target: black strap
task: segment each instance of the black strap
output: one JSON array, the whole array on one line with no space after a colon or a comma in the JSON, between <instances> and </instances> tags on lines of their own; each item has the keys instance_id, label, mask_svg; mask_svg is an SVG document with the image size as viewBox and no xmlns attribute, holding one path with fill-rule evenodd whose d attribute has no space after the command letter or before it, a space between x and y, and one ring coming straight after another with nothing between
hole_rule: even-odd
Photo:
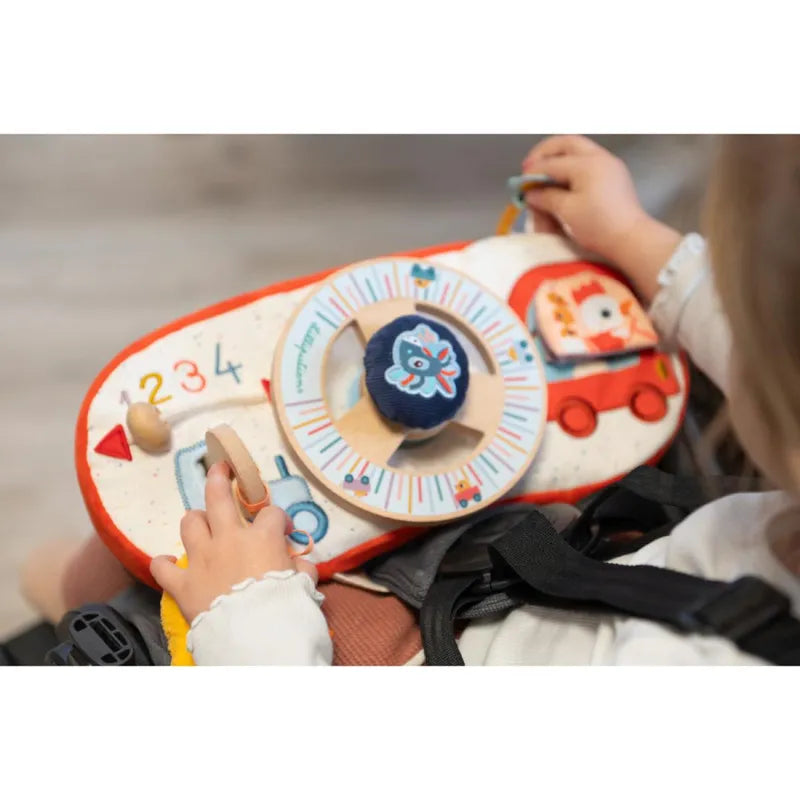
<instances>
[{"instance_id":1,"label":"black strap","mask_svg":"<svg viewBox=\"0 0 800 800\"><path fill-rule=\"evenodd\" d=\"M12 638L0 643L0 666L43 666L46 653L59 642L52 625L43 622L35 625L17 634Z\"/></svg>"},{"instance_id":2,"label":"black strap","mask_svg":"<svg viewBox=\"0 0 800 800\"><path fill-rule=\"evenodd\" d=\"M597 493L583 509L581 515L563 535L577 550L596 557L609 558L639 549L649 542L666 534L689 513L712 500L731 493L763 488L759 481L738 477L718 476L710 477L678 476L647 466L641 466L610 486ZM630 547L600 550L596 549L606 532L603 525L597 523L608 517L622 519L624 528L640 530L646 535Z\"/></svg>"},{"instance_id":3,"label":"black strap","mask_svg":"<svg viewBox=\"0 0 800 800\"><path fill-rule=\"evenodd\" d=\"M454 623L459 611L465 606L474 602L475 598L470 595L470 590L480 579L479 575L458 577L448 577L434 582L431 586L420 610L419 624L426 657L426 663L431 666L444 665L464 666L464 662L455 640L454 631Z\"/></svg>"},{"instance_id":4,"label":"black strap","mask_svg":"<svg viewBox=\"0 0 800 800\"><path fill-rule=\"evenodd\" d=\"M615 611L668 624L684 632L718 635L733 641L741 650L773 663L784 665L800 665L800 622L791 616L789 599L759 578L745 577L731 583L708 580L667 569L645 565L630 566L596 561L575 550L539 512L532 512L529 518L515 526L509 534L489 547L499 574L518 576L531 591L529 603L573 607L577 604L586 610ZM427 664L464 663L453 659L453 610L467 602L469 589L474 584L462 579L464 598L447 597L448 608L436 605L433 598L428 613L438 621L429 622L423 636ZM449 616L449 628L443 621Z\"/></svg>"},{"instance_id":5,"label":"black strap","mask_svg":"<svg viewBox=\"0 0 800 800\"><path fill-rule=\"evenodd\" d=\"M636 468L604 491L612 491L618 488L622 488L632 492L644 499L690 512L715 499L733 493L764 488L761 479L752 479L735 476L705 476L701 477L671 474L649 466L645 465ZM600 494L592 502L600 502Z\"/></svg>"}]
</instances>

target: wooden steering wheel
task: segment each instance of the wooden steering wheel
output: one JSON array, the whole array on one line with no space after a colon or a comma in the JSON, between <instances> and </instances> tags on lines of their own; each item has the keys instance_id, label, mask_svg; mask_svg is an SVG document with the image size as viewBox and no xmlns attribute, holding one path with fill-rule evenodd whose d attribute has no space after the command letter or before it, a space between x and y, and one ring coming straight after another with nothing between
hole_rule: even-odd
<instances>
[{"instance_id":1,"label":"wooden steering wheel","mask_svg":"<svg viewBox=\"0 0 800 800\"><path fill-rule=\"evenodd\" d=\"M539 357L526 326L504 302L466 275L431 263L401 258L361 263L341 271L311 290L293 314L277 347L273 373L273 397L280 425L295 453L318 482L346 502L382 518L424 524L458 518L498 499L518 481L536 454L546 422L546 383ZM341 414L334 414L328 384L332 347L349 326L354 326L366 348L360 398ZM441 453L433 466L422 469L397 467L391 462L399 450L413 441L437 436L449 427L478 441L468 453ZM415 413L426 424L414 425Z\"/></svg>"}]
</instances>

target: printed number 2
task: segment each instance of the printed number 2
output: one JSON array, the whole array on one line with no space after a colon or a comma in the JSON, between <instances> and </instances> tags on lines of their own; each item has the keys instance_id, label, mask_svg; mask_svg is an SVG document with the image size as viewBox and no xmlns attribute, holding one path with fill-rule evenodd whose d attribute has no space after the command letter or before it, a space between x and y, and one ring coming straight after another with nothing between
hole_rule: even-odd
<instances>
[{"instance_id":1,"label":"printed number 2","mask_svg":"<svg viewBox=\"0 0 800 800\"><path fill-rule=\"evenodd\" d=\"M149 403L155 405L166 402L172 398L172 395L167 395L160 398L157 397L158 392L160 391L163 383L163 378L161 374L157 373L149 373L141 378L140 383L140 389L145 389L148 382L151 379L155 381L155 385L149 396Z\"/></svg>"},{"instance_id":2,"label":"printed number 2","mask_svg":"<svg viewBox=\"0 0 800 800\"><path fill-rule=\"evenodd\" d=\"M221 345L218 341L216 345L215 354L215 374L220 375L231 373L238 385L241 381L238 375L237 370L241 369L243 365L241 363L235 365L228 361L226 369L221 369L220 364L221 352L220 354Z\"/></svg>"}]
</instances>

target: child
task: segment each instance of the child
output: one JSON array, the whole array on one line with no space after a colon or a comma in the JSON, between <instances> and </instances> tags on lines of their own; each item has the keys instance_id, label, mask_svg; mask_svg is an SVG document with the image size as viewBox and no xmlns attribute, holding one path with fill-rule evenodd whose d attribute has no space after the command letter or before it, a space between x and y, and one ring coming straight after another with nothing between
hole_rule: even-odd
<instances>
[{"instance_id":1,"label":"child","mask_svg":"<svg viewBox=\"0 0 800 800\"><path fill-rule=\"evenodd\" d=\"M800 487L800 315L796 314L800 283L800 137L735 137L723 141L707 202L708 247L696 233L684 238L642 211L626 165L586 137L564 136L546 139L529 153L522 168L527 173L546 173L567 188L536 188L525 199L540 220L544 214L580 245L618 266L635 284L664 340L681 345L730 398L732 422L752 459L784 491L734 495L713 502L685 519L670 535L618 561L667 567L727 582L747 573L758 575L791 597L795 615L800 609L800 509L795 493ZM239 522L229 484L222 469L210 473L211 494L207 515L193 511L181 527L191 566L184 572L163 556L152 561L152 576L177 599L192 627L188 640L198 664L276 663L330 664L332 647L311 571L296 571L283 546L284 519L276 509L265 509L249 529ZM524 606L503 616L469 624L458 643L466 664L751 664L760 662L719 637L680 634L651 621Z\"/></svg>"},{"instance_id":2,"label":"child","mask_svg":"<svg viewBox=\"0 0 800 800\"><path fill-rule=\"evenodd\" d=\"M652 320L667 343L680 344L729 397L733 424L752 459L782 491L728 496L699 509L665 537L618 561L627 564L652 564L727 582L746 574L758 575L790 597L795 615L800 611L800 439L800 318L794 309L800 297L800 137L735 137L724 140L707 201L708 246L696 233L685 237L648 216L640 206L626 165L591 140L577 136L559 136L542 141L525 158L523 172L547 174L565 186L535 189L526 198L539 228L557 229L625 272L649 307ZM240 521L225 468L215 466L208 475L206 512L189 512L180 526L190 565L183 571L166 555L154 559L150 568L157 583L174 596L192 627L187 641L197 664L330 664L333 649L311 566L291 561L284 547L285 514L275 508L264 509L250 526ZM710 636L684 635L647 620L525 606L498 617L472 622L460 636L459 647L466 664L761 664L726 640Z\"/></svg>"}]
</instances>

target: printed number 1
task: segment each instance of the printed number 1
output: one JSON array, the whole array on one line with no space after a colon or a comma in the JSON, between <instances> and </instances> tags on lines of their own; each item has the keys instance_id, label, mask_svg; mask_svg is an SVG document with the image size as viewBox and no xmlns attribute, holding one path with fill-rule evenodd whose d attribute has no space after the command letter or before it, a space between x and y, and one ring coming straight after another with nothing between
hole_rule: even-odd
<instances>
[{"instance_id":1,"label":"printed number 1","mask_svg":"<svg viewBox=\"0 0 800 800\"><path fill-rule=\"evenodd\" d=\"M218 341L216 345L215 354L215 374L219 375L223 375L227 373L231 373L238 384L241 382L237 370L241 369L243 365L241 363L235 365L228 361L226 369L221 369L220 365L221 353L221 345Z\"/></svg>"}]
</instances>

